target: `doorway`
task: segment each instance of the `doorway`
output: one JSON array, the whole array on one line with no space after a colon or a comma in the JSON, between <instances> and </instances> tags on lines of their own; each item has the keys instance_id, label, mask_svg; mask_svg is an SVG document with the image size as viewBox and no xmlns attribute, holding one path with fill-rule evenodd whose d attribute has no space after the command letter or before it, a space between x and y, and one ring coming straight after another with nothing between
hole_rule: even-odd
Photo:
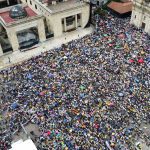
<instances>
[{"instance_id":1,"label":"doorway","mask_svg":"<svg viewBox=\"0 0 150 150\"><path fill-rule=\"evenodd\" d=\"M142 29L145 29L145 24L146 23L142 22Z\"/></svg>"}]
</instances>

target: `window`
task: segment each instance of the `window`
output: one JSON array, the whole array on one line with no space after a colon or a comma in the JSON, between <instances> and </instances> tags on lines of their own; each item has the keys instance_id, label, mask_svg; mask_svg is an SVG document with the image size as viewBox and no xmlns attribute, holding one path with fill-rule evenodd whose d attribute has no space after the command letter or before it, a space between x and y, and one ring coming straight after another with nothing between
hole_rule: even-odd
<instances>
[{"instance_id":1,"label":"window","mask_svg":"<svg viewBox=\"0 0 150 150\"><path fill-rule=\"evenodd\" d=\"M66 20L66 24L67 26L72 25L74 20L75 20L75 16L69 16L71 17L67 17Z\"/></svg>"},{"instance_id":2,"label":"window","mask_svg":"<svg viewBox=\"0 0 150 150\"><path fill-rule=\"evenodd\" d=\"M27 3L27 0L26 1Z\"/></svg>"},{"instance_id":3,"label":"window","mask_svg":"<svg viewBox=\"0 0 150 150\"><path fill-rule=\"evenodd\" d=\"M146 16L144 16L144 21L146 18Z\"/></svg>"},{"instance_id":4,"label":"window","mask_svg":"<svg viewBox=\"0 0 150 150\"><path fill-rule=\"evenodd\" d=\"M32 1L30 0L30 4L32 5Z\"/></svg>"},{"instance_id":5,"label":"window","mask_svg":"<svg viewBox=\"0 0 150 150\"><path fill-rule=\"evenodd\" d=\"M135 17L136 19L136 14Z\"/></svg>"},{"instance_id":6,"label":"window","mask_svg":"<svg viewBox=\"0 0 150 150\"><path fill-rule=\"evenodd\" d=\"M35 3L35 9L37 9L37 5Z\"/></svg>"},{"instance_id":7,"label":"window","mask_svg":"<svg viewBox=\"0 0 150 150\"><path fill-rule=\"evenodd\" d=\"M81 18L79 13L78 15L77 13L77 19L80 19Z\"/></svg>"}]
</instances>

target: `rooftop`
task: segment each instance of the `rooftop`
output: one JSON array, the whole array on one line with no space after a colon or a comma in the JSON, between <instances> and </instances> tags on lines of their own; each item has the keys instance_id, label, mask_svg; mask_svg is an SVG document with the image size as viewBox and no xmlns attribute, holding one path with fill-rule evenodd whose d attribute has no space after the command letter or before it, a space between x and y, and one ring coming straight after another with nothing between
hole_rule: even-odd
<instances>
[{"instance_id":1,"label":"rooftop","mask_svg":"<svg viewBox=\"0 0 150 150\"><path fill-rule=\"evenodd\" d=\"M72 9L78 7L80 7L86 4L78 0L68 0L68 1L57 3L56 5L52 5L52 4L47 6L52 12L53 13L61 12L67 10Z\"/></svg>"},{"instance_id":2,"label":"rooftop","mask_svg":"<svg viewBox=\"0 0 150 150\"><path fill-rule=\"evenodd\" d=\"M115 11L120 14L124 14L128 12L131 12L132 11L132 7L133 3L131 2L119 3L121 2L112 2L114 1L110 2L107 6L109 8Z\"/></svg>"},{"instance_id":3,"label":"rooftop","mask_svg":"<svg viewBox=\"0 0 150 150\"><path fill-rule=\"evenodd\" d=\"M14 23L14 22L18 21L18 20L16 20L10 17L10 10L6 10L6 11L0 12L0 16L3 20L5 22L5 24ZM29 17L37 16L37 14L30 7L26 6L24 8L26 10L27 13L27 18L29 18ZM20 20L20 19L19 20Z\"/></svg>"}]
</instances>

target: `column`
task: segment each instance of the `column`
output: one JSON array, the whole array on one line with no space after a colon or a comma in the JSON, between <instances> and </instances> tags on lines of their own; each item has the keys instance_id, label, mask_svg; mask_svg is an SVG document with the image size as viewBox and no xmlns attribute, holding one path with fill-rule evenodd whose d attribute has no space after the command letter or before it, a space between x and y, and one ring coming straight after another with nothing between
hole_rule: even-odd
<instances>
[{"instance_id":1,"label":"column","mask_svg":"<svg viewBox=\"0 0 150 150\"><path fill-rule=\"evenodd\" d=\"M15 31L13 31L13 29L10 31L11 30L7 31L8 38L12 47L13 51L15 51L19 50L19 44L17 36Z\"/></svg>"},{"instance_id":2,"label":"column","mask_svg":"<svg viewBox=\"0 0 150 150\"><path fill-rule=\"evenodd\" d=\"M1 44L0 45L0 56L4 55L3 54L3 52Z\"/></svg>"},{"instance_id":3,"label":"column","mask_svg":"<svg viewBox=\"0 0 150 150\"><path fill-rule=\"evenodd\" d=\"M64 31L66 32L67 31L66 26L66 18L64 18Z\"/></svg>"},{"instance_id":4,"label":"column","mask_svg":"<svg viewBox=\"0 0 150 150\"><path fill-rule=\"evenodd\" d=\"M9 0L7 0L7 4L10 5L10 4Z\"/></svg>"},{"instance_id":5,"label":"column","mask_svg":"<svg viewBox=\"0 0 150 150\"><path fill-rule=\"evenodd\" d=\"M40 20L38 23L38 33L40 42L42 42L46 40L45 29L45 28L43 20Z\"/></svg>"},{"instance_id":6,"label":"column","mask_svg":"<svg viewBox=\"0 0 150 150\"><path fill-rule=\"evenodd\" d=\"M75 28L77 29L78 28L78 24L77 13L75 16Z\"/></svg>"},{"instance_id":7,"label":"column","mask_svg":"<svg viewBox=\"0 0 150 150\"><path fill-rule=\"evenodd\" d=\"M54 37L60 37L62 35L63 31L62 19L58 17L59 18L55 17L55 14L54 17L50 18L52 19L52 24L54 35ZM56 18L56 19L55 20L55 18Z\"/></svg>"}]
</instances>

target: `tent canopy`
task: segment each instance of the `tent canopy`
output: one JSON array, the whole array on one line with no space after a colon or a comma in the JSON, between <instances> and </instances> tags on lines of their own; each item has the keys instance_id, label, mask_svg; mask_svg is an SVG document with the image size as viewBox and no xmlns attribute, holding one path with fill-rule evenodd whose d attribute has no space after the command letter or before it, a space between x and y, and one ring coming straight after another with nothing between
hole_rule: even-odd
<instances>
[{"instance_id":1,"label":"tent canopy","mask_svg":"<svg viewBox=\"0 0 150 150\"><path fill-rule=\"evenodd\" d=\"M9 150L37 150L36 146L35 145L31 139L27 139L26 141L20 140L12 144L12 148Z\"/></svg>"}]
</instances>

